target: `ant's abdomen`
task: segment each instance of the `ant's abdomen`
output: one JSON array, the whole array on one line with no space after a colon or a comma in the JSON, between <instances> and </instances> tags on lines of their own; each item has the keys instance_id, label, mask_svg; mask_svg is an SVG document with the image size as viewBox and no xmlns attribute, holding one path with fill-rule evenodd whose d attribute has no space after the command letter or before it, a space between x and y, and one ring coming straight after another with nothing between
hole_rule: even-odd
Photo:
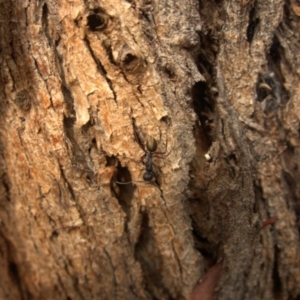
<instances>
[{"instance_id":1,"label":"ant's abdomen","mask_svg":"<svg viewBox=\"0 0 300 300\"><path fill-rule=\"evenodd\" d=\"M146 172L145 174L144 172L143 179L145 181L151 181L154 176L152 172Z\"/></svg>"}]
</instances>

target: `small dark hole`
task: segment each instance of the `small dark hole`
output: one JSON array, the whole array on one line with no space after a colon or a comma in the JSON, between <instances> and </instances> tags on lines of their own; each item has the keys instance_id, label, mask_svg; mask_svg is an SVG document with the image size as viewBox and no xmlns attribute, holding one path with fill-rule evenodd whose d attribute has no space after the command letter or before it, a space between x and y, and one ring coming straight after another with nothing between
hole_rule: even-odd
<instances>
[{"instance_id":1,"label":"small dark hole","mask_svg":"<svg viewBox=\"0 0 300 300\"><path fill-rule=\"evenodd\" d=\"M167 116L165 116L161 118L160 121L164 123L169 125L171 123L171 119Z\"/></svg>"},{"instance_id":2,"label":"small dark hole","mask_svg":"<svg viewBox=\"0 0 300 300\"><path fill-rule=\"evenodd\" d=\"M94 178L94 172L93 171L89 169L86 174L86 178L87 182L92 183Z\"/></svg>"},{"instance_id":3,"label":"small dark hole","mask_svg":"<svg viewBox=\"0 0 300 300\"><path fill-rule=\"evenodd\" d=\"M123 60L124 64L128 65L135 61L137 59L136 56L133 55L129 53L129 54L126 55L124 61Z\"/></svg>"},{"instance_id":4,"label":"small dark hole","mask_svg":"<svg viewBox=\"0 0 300 300\"><path fill-rule=\"evenodd\" d=\"M87 24L90 29L90 30L95 31L104 27L105 23L105 20L100 15L96 14L93 14L87 17L88 22L87 23Z\"/></svg>"},{"instance_id":5,"label":"small dark hole","mask_svg":"<svg viewBox=\"0 0 300 300\"><path fill-rule=\"evenodd\" d=\"M168 77L172 79L173 77L174 79L175 74L173 70L171 68L165 67L167 68L164 68L165 73L169 76Z\"/></svg>"},{"instance_id":6,"label":"small dark hole","mask_svg":"<svg viewBox=\"0 0 300 300\"><path fill-rule=\"evenodd\" d=\"M60 235L59 234L58 230L54 230L52 233L51 238L56 238Z\"/></svg>"},{"instance_id":7,"label":"small dark hole","mask_svg":"<svg viewBox=\"0 0 300 300\"><path fill-rule=\"evenodd\" d=\"M116 158L113 156L109 157L111 156L107 156L105 157L106 159L106 166L115 166L116 164Z\"/></svg>"},{"instance_id":8,"label":"small dark hole","mask_svg":"<svg viewBox=\"0 0 300 300\"><path fill-rule=\"evenodd\" d=\"M117 176L116 178L118 182L131 182L132 178L131 180L131 175L127 167L123 167L120 165L118 165L118 169ZM121 187L123 186L121 185L120 185Z\"/></svg>"},{"instance_id":9,"label":"small dark hole","mask_svg":"<svg viewBox=\"0 0 300 300\"><path fill-rule=\"evenodd\" d=\"M19 281L20 281L18 268L16 264L12 262L10 262L9 265L9 272L11 276L11 279L12 277L15 281L15 282L19 283Z\"/></svg>"},{"instance_id":10,"label":"small dark hole","mask_svg":"<svg viewBox=\"0 0 300 300\"><path fill-rule=\"evenodd\" d=\"M255 32L260 21L256 16L255 6L250 10L249 15L249 23L246 34L247 38L247 40L250 44L252 42Z\"/></svg>"},{"instance_id":11,"label":"small dark hole","mask_svg":"<svg viewBox=\"0 0 300 300\"><path fill-rule=\"evenodd\" d=\"M228 155L228 158L227 156L228 161L234 161L232 162L237 163L237 159L236 155L232 153L233 154Z\"/></svg>"}]
</instances>

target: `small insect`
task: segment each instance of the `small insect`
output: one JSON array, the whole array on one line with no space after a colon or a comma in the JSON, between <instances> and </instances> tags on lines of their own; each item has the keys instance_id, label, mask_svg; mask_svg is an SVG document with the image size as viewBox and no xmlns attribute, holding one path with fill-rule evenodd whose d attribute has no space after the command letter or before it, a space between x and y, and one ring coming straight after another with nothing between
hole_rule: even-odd
<instances>
[{"instance_id":1,"label":"small insect","mask_svg":"<svg viewBox=\"0 0 300 300\"><path fill-rule=\"evenodd\" d=\"M152 136L148 136L145 145L143 144L141 139L137 132L134 122L134 136L140 147L145 153L142 157L140 161L144 161L145 167L145 172L143 176L143 180L146 181L150 181L154 178L153 163L153 157L163 158L164 159L168 157L172 150L170 150L167 154L167 140L166 143L166 151L164 152L160 152L156 151L158 146L156 139ZM131 182L123 182L115 181L119 184L129 184L133 182L129 181Z\"/></svg>"}]
</instances>

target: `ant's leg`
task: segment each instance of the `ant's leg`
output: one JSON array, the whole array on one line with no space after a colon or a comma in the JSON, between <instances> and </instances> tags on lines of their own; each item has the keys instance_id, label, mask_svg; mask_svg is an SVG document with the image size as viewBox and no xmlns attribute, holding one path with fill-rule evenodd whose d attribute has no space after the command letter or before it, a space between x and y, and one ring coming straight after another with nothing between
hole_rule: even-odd
<instances>
[{"instance_id":1,"label":"ant's leg","mask_svg":"<svg viewBox=\"0 0 300 300\"><path fill-rule=\"evenodd\" d=\"M168 157L172 151L172 148L167 154L168 141L168 137L166 140L166 150L163 152L159 152L157 151L153 153L153 157L158 157L156 158L164 159Z\"/></svg>"},{"instance_id":2,"label":"ant's leg","mask_svg":"<svg viewBox=\"0 0 300 300\"><path fill-rule=\"evenodd\" d=\"M114 181L118 184L121 185L125 185L130 184L134 185L133 182L133 181L126 182Z\"/></svg>"},{"instance_id":3,"label":"ant's leg","mask_svg":"<svg viewBox=\"0 0 300 300\"><path fill-rule=\"evenodd\" d=\"M166 155L166 152L159 152L157 153L156 151L153 155L153 157L155 157L161 159L165 159L169 156L172 151L172 148Z\"/></svg>"}]
</instances>

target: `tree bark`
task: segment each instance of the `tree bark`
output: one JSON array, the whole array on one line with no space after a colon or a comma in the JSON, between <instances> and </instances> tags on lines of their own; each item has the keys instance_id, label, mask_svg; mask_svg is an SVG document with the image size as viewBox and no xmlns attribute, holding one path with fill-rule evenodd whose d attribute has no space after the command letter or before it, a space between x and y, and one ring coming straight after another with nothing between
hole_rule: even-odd
<instances>
[{"instance_id":1,"label":"tree bark","mask_svg":"<svg viewBox=\"0 0 300 300\"><path fill-rule=\"evenodd\" d=\"M113 0L103 1L57 0L39 1L1 0L0 147L1 162L0 166L1 272L0 299L189 299L194 288L193 299L296 299L300 296L299 239L299 109L300 31L299 24L300 8L295 1L179 1ZM145 143L152 136L159 144L156 152ZM205 272L210 284L195 288ZM152 181L143 181L144 172L153 173Z\"/></svg>"}]
</instances>

